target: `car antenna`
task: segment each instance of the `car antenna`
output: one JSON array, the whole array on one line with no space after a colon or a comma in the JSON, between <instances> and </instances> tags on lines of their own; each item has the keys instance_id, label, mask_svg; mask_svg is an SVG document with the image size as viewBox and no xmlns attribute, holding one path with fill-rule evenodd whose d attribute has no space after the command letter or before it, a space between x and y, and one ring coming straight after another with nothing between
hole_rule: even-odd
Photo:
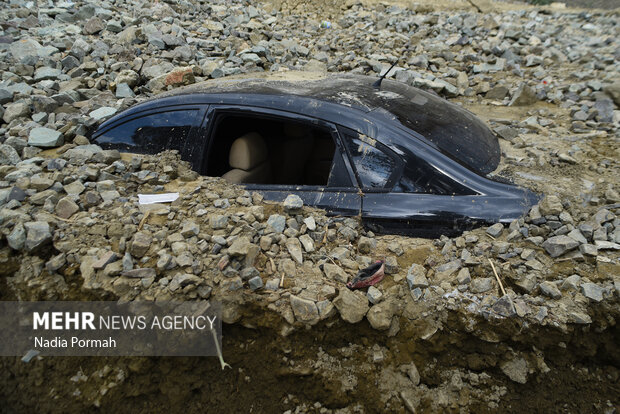
<instances>
[{"instance_id":1,"label":"car antenna","mask_svg":"<svg viewBox=\"0 0 620 414\"><path fill-rule=\"evenodd\" d=\"M380 88L382 81L387 75L394 67L398 62L398 59L396 59L396 60L386 72L382 75L380 77L374 84L373 82L373 87L376 89L380 89Z\"/></svg>"},{"instance_id":2,"label":"car antenna","mask_svg":"<svg viewBox=\"0 0 620 414\"><path fill-rule=\"evenodd\" d=\"M396 60L386 72L382 75L380 77L374 84L373 82L373 87L376 89L380 89L382 81L390 72L396 65L397 64L399 59L397 58ZM405 48L404 52L408 52L410 49L411 44L409 42Z\"/></svg>"}]
</instances>

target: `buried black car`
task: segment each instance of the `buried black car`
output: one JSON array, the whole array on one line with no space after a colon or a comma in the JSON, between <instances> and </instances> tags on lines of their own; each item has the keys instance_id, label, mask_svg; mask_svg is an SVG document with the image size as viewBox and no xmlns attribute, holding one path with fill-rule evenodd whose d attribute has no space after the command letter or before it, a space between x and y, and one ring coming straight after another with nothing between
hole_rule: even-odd
<instances>
[{"instance_id":1,"label":"buried black car","mask_svg":"<svg viewBox=\"0 0 620 414\"><path fill-rule=\"evenodd\" d=\"M269 200L281 201L291 193L299 195L306 205L322 208L333 214L349 216L360 215L367 227L376 232L429 236L458 233L476 226L499 222L509 222L523 215L538 199L537 195L526 189L488 179L484 176L497 168L500 160L499 142L490 130L471 113L434 95L395 81L384 80L379 87L374 86L375 78L353 75L318 75L302 73L264 79L242 78L210 81L169 92L134 106L103 123L92 135L92 141L106 148L129 152L154 154L166 149L177 149L199 174L222 177L232 183L243 184L249 191L259 191Z\"/></svg>"}]
</instances>

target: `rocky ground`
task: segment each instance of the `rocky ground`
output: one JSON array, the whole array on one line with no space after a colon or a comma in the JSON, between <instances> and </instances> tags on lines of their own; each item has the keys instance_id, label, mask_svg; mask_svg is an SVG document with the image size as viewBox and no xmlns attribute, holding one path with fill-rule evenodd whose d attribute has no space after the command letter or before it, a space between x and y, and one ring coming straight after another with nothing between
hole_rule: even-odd
<instances>
[{"instance_id":1,"label":"rocky ground","mask_svg":"<svg viewBox=\"0 0 620 414\"><path fill-rule=\"evenodd\" d=\"M619 109L620 97L618 12L475 2L482 14L466 2L413 3L337 2L188 2L41 2L13 0L0 4L0 143L0 299L5 300L115 300L216 299L224 304L224 356L234 369L222 372L216 358L36 358L26 364L18 358L2 358L0 412L75 412L98 407L103 411L191 411L320 412L617 412L620 403L618 329L620 282ZM89 131L107 117L155 93L207 79L252 72L317 71L379 74L398 58L392 77L460 103L483 118L500 137L504 159L495 174L547 195L524 219L467 232L460 237L431 240L376 235L365 230L356 219L327 217L324 212L302 206L294 196L280 205L215 178L198 176L172 152L153 156L121 154L88 144ZM378 285L363 291L350 291L343 286L356 272L378 258L385 258L388 277ZM136 194L178 190L180 198L169 205L139 206ZM328 18L332 27L322 28L321 21Z\"/></svg>"}]
</instances>

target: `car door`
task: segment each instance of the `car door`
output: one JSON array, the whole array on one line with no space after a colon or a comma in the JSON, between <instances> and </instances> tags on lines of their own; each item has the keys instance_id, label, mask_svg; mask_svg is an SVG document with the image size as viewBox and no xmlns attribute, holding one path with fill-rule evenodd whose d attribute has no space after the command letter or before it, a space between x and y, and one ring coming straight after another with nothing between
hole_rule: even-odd
<instances>
[{"instance_id":1,"label":"car door","mask_svg":"<svg viewBox=\"0 0 620 414\"><path fill-rule=\"evenodd\" d=\"M265 108L261 108L237 105L212 105L205 119L209 120L211 127L203 129L208 135L207 139L208 143L204 158L206 163L213 162L229 155L216 153L222 148L218 141L221 135L218 129L222 122L223 117L229 116L245 118L248 122L268 119L274 122L292 122L305 125L312 128L319 128L330 136L334 145L334 152L327 182L323 185L308 185L301 183L272 184L258 183L246 183L242 185L249 191L256 191L262 194L266 200L282 202L289 194L296 194L301 198L305 205L325 209L329 214L334 215L354 216L359 214L361 209L361 202L360 193L353 174L353 170L338 135L338 130L334 124L319 119L296 113ZM200 170L202 174L210 175L210 166L204 163ZM218 177L222 171L216 169Z\"/></svg>"},{"instance_id":2,"label":"car door","mask_svg":"<svg viewBox=\"0 0 620 414\"><path fill-rule=\"evenodd\" d=\"M484 202L478 195L443 175L420 157L404 157L376 140L354 131L340 127L341 135L362 190L362 218L366 226L375 232L403 234L425 237L435 237L442 234L455 234L476 224L475 218L481 207L479 203Z\"/></svg>"}]
</instances>

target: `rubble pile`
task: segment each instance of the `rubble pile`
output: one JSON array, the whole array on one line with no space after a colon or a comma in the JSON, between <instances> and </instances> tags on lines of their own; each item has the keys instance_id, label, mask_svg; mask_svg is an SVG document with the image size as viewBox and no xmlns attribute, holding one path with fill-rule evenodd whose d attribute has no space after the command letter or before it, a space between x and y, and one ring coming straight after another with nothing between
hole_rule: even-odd
<instances>
[{"instance_id":1,"label":"rubble pile","mask_svg":"<svg viewBox=\"0 0 620 414\"><path fill-rule=\"evenodd\" d=\"M502 9L484 14L468 10L443 11L424 5L342 3L333 22L325 26L317 10L283 4L212 1L122 2L33 2L13 0L0 5L0 269L3 300L216 300L222 303L224 322L267 331L278 345L301 335L332 338L347 332L346 347L314 339L306 344L310 352L295 360L293 351L258 341L271 364L284 361L283 376L305 377L310 372L331 384L328 406L293 395L273 397L291 410L329 412L335 407L353 412L366 407L439 411L460 406L476 411L507 409L506 395L520 394L516 386L531 386L572 364L600 355L602 338L617 332L620 290L620 197L618 193L619 57L617 14L548 8ZM399 63L388 77L441 94L481 115L501 138L503 161L494 175L540 191L546 197L524 218L434 240L372 234L355 218L332 217L306 206L294 194L277 204L217 178L199 176L172 151L156 155L124 154L92 145L86 137L99 122L155 93L212 78L251 72L320 71L379 74L398 58ZM367 289L350 291L345 284L378 259L385 260L385 280ZM87 407L114 400L107 387L77 398ZM139 194L180 193L172 203L140 204ZM617 346L606 349L610 382L618 379ZM76 383L98 383L102 367L93 367L91 379ZM595 368L580 374L583 378L604 377ZM120 362L113 369L120 377L126 378ZM381 385L371 389L364 387L369 378ZM601 411L615 402L596 401ZM149 369L132 368L133 376ZM364 338L349 334L359 329Z\"/></svg>"}]
</instances>

